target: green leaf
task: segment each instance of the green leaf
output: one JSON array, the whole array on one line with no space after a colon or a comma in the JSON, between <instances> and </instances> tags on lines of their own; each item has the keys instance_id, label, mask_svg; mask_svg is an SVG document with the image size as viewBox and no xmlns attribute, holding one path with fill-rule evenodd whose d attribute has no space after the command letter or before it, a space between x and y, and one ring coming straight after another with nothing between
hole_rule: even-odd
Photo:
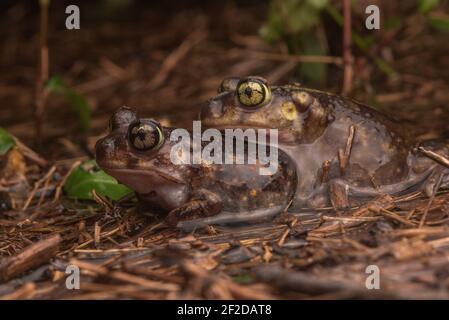
<instances>
[{"instance_id":1,"label":"green leaf","mask_svg":"<svg viewBox=\"0 0 449 320\"><path fill-rule=\"evenodd\" d=\"M69 89L65 92L65 96L68 102L71 104L72 108L78 117L78 123L80 130L84 132L88 129L90 125L91 115L91 109L85 97L79 94L75 91Z\"/></svg>"},{"instance_id":2,"label":"green leaf","mask_svg":"<svg viewBox=\"0 0 449 320\"><path fill-rule=\"evenodd\" d=\"M134 191L123 185L118 183L116 179L110 176L100 169L94 160L90 160L83 163L72 172L64 185L64 190L69 197L80 199L93 199L92 190L94 190L99 194L107 197L113 200L117 200Z\"/></svg>"},{"instance_id":3,"label":"green leaf","mask_svg":"<svg viewBox=\"0 0 449 320\"><path fill-rule=\"evenodd\" d=\"M307 30L315 26L319 23L319 9L316 8L308 3L296 6L289 9L287 17L288 28L296 34L303 31Z\"/></svg>"},{"instance_id":4,"label":"green leaf","mask_svg":"<svg viewBox=\"0 0 449 320\"><path fill-rule=\"evenodd\" d=\"M47 81L46 86L45 86L49 93L63 93L66 88L61 77L59 76L53 76Z\"/></svg>"},{"instance_id":5,"label":"green leaf","mask_svg":"<svg viewBox=\"0 0 449 320\"><path fill-rule=\"evenodd\" d=\"M386 61L379 58L375 58L374 61L377 67L383 72L390 77L395 77L399 75L397 73Z\"/></svg>"},{"instance_id":6,"label":"green leaf","mask_svg":"<svg viewBox=\"0 0 449 320\"><path fill-rule=\"evenodd\" d=\"M288 37L294 37L299 35L299 33L307 31L320 23L320 16L323 9L327 4L329 0L286 0L280 1L272 0L270 3L267 22L259 31L259 33L266 41L271 42Z\"/></svg>"},{"instance_id":7,"label":"green leaf","mask_svg":"<svg viewBox=\"0 0 449 320\"><path fill-rule=\"evenodd\" d=\"M307 2L314 7L318 9L322 9L328 4L328 0L308 0Z\"/></svg>"},{"instance_id":8,"label":"green leaf","mask_svg":"<svg viewBox=\"0 0 449 320\"><path fill-rule=\"evenodd\" d=\"M313 84L321 84L326 78L327 65L320 63L301 63L299 70L301 78L303 78L305 82L310 82ZM315 33L305 33L301 38L301 42L303 45L303 53L306 55L316 55L321 56L326 55L326 52Z\"/></svg>"},{"instance_id":9,"label":"green leaf","mask_svg":"<svg viewBox=\"0 0 449 320\"><path fill-rule=\"evenodd\" d=\"M281 38L281 33L279 29L272 25L263 25L259 30L259 36L263 39L269 43L271 43Z\"/></svg>"},{"instance_id":10,"label":"green leaf","mask_svg":"<svg viewBox=\"0 0 449 320\"><path fill-rule=\"evenodd\" d=\"M419 0L418 3L418 7L420 12L424 14L427 13L435 8L439 5L439 0Z\"/></svg>"},{"instance_id":11,"label":"green leaf","mask_svg":"<svg viewBox=\"0 0 449 320\"><path fill-rule=\"evenodd\" d=\"M434 14L436 15L429 15L428 22L431 27L438 30L446 32L449 32L449 15L437 14L439 15Z\"/></svg>"},{"instance_id":12,"label":"green leaf","mask_svg":"<svg viewBox=\"0 0 449 320\"><path fill-rule=\"evenodd\" d=\"M7 132L4 128L0 127L0 155L3 155L7 153L15 144L15 142L11 135Z\"/></svg>"},{"instance_id":13,"label":"green leaf","mask_svg":"<svg viewBox=\"0 0 449 320\"><path fill-rule=\"evenodd\" d=\"M78 126L81 131L85 132L89 128L91 119L91 110L90 106L84 96L78 93L74 90L68 87L64 84L62 79L58 76L54 76L48 80L46 84L46 88L50 93L54 93L62 95L70 106L71 106L73 111L77 114L78 120Z\"/></svg>"}]
</instances>

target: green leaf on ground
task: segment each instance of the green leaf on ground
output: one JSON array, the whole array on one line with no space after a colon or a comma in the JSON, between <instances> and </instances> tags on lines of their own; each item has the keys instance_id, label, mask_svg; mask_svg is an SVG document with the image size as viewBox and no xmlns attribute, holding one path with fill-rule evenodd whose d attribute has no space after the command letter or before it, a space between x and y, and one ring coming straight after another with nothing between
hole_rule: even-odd
<instances>
[{"instance_id":1,"label":"green leaf on ground","mask_svg":"<svg viewBox=\"0 0 449 320\"><path fill-rule=\"evenodd\" d=\"M95 190L97 194L108 197L113 200L117 200L134 191L121 184L114 178L110 176L100 169L94 160L90 160L83 163L72 172L64 185L64 190L69 197L80 199L93 199L92 190Z\"/></svg>"},{"instance_id":2,"label":"green leaf on ground","mask_svg":"<svg viewBox=\"0 0 449 320\"><path fill-rule=\"evenodd\" d=\"M15 144L15 142L11 135L7 132L4 128L0 127L0 155L3 155L7 153Z\"/></svg>"}]
</instances>

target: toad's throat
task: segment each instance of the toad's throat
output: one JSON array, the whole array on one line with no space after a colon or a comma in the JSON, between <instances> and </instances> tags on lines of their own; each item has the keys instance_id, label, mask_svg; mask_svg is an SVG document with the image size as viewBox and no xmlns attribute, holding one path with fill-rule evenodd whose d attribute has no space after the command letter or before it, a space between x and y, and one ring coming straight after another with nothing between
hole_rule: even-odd
<instances>
[{"instance_id":1,"label":"toad's throat","mask_svg":"<svg viewBox=\"0 0 449 320\"><path fill-rule=\"evenodd\" d=\"M182 185L186 183L179 178L157 169L153 168L149 168L144 170L140 169L127 169L113 168L103 167L104 171L115 178L121 183L129 187L139 193L145 194L155 190L162 185L166 186L169 185ZM147 183L151 180L151 184Z\"/></svg>"}]
</instances>

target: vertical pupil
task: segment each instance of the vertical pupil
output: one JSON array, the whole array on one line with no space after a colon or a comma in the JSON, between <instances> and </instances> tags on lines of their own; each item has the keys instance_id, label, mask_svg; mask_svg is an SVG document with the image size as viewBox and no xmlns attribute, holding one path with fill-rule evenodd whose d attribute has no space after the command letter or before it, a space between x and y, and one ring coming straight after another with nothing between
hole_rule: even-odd
<instances>
[{"instance_id":1,"label":"vertical pupil","mask_svg":"<svg viewBox=\"0 0 449 320\"><path fill-rule=\"evenodd\" d=\"M140 129L137 134L137 137L142 140L146 139L145 138L146 133L145 132L143 129Z\"/></svg>"},{"instance_id":2,"label":"vertical pupil","mask_svg":"<svg viewBox=\"0 0 449 320\"><path fill-rule=\"evenodd\" d=\"M248 96L250 99L252 95L252 91L251 87L247 86L249 87L246 87L244 92L246 96Z\"/></svg>"}]
</instances>

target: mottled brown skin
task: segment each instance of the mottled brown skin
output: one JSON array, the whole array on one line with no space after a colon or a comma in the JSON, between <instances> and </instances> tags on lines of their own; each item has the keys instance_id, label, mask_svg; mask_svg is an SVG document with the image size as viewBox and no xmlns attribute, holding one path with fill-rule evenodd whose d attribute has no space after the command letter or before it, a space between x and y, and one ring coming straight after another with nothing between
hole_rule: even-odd
<instances>
[{"instance_id":1,"label":"mottled brown skin","mask_svg":"<svg viewBox=\"0 0 449 320\"><path fill-rule=\"evenodd\" d=\"M288 154L296 163L298 178L294 207L319 207L333 205L331 189L334 185L344 189L348 197L348 204L356 204L379 194L387 194L398 195L428 187L428 181L433 181L437 166L432 160L418 156L414 150L415 142L400 130L400 124L368 106L344 97L316 90L304 88L297 84L269 87L265 80L259 77L229 78L224 80L217 96L208 101L203 107L200 116L204 128L271 128L279 130L279 148ZM269 98L258 106L248 106L240 102L238 87L241 82L254 80L262 81L271 92ZM345 169L341 170L338 154L346 147L351 126L355 129L349 158ZM431 149L443 151L447 155L447 146L431 144Z\"/></svg>"},{"instance_id":2,"label":"mottled brown skin","mask_svg":"<svg viewBox=\"0 0 449 320\"><path fill-rule=\"evenodd\" d=\"M285 154L279 153L279 164L277 172L272 175L259 175L259 169L262 165L258 164L252 165L248 164L212 165L203 164L193 165L183 164L179 165L173 164L170 158L170 150L175 143L169 139L172 128L162 128L165 138L163 144L155 150L147 151L138 151L131 144L128 137L128 126L138 120L136 114L130 109L122 107L112 117L110 123L110 133L105 137L99 140L96 145L96 161L102 169L122 183L133 189L144 204L154 212L167 213L166 221L174 226L180 221L196 221L198 226L200 221L196 219L208 217L205 223L231 223L235 220L244 222L247 214L248 221L263 215L272 216L284 209L294 197L296 183L296 175L293 164ZM217 219L211 218L220 215Z\"/></svg>"}]
</instances>

